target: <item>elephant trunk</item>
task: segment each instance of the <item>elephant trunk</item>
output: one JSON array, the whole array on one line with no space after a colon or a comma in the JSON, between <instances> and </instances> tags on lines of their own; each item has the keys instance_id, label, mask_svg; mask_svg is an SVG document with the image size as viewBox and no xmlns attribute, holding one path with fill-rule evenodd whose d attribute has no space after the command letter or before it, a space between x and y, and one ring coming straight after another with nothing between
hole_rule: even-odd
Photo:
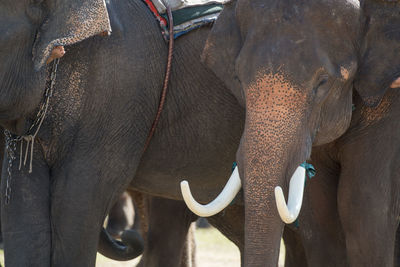
<instances>
[{"instance_id":1,"label":"elephant trunk","mask_svg":"<svg viewBox=\"0 0 400 267\"><path fill-rule=\"evenodd\" d=\"M107 257L114 260L120 261L124 261L131 260L139 256L143 253L144 247L144 242L142 238L138 232L134 230L128 230L124 231L121 237L122 242L120 241L114 240L104 228L102 228L99 241L98 248L98 252Z\"/></svg>"},{"instance_id":2,"label":"elephant trunk","mask_svg":"<svg viewBox=\"0 0 400 267\"><path fill-rule=\"evenodd\" d=\"M301 159L293 159L295 162L283 162L277 159L287 158L283 154L276 155L267 153L266 157L260 157L254 158L246 152L242 162L240 159L238 163L243 169L243 186L245 206L245 216L246 220L245 231L245 266L275 266L278 261L281 235L283 230L284 223L291 223L296 219L300 211L303 194L304 178L304 167L296 167L301 163ZM291 177L288 197L289 201L287 206L281 187L281 185L286 193L287 181ZM268 158L273 158L276 160L268 160ZM279 164L274 164L274 162L279 162Z\"/></svg>"},{"instance_id":3,"label":"elephant trunk","mask_svg":"<svg viewBox=\"0 0 400 267\"><path fill-rule=\"evenodd\" d=\"M242 179L245 207L245 250L244 261L246 266L276 266L279 257L280 243L284 225L282 221L289 223L296 219L300 211L304 182L304 168L298 166L308 158L311 148L311 139L308 128L310 123L307 119L306 105L307 99L302 92L284 81L278 77L266 75L258 80L254 85L246 88L246 124L237 156L237 160ZM287 189L290 180L289 202L287 207L283 194Z\"/></svg>"}]
</instances>

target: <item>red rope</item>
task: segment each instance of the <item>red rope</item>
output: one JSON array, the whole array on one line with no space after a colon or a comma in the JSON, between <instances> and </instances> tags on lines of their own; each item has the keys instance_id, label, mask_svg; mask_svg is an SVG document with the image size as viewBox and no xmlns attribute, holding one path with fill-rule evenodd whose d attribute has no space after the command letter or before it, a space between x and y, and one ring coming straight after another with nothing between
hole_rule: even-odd
<instances>
[{"instance_id":1,"label":"red rope","mask_svg":"<svg viewBox=\"0 0 400 267\"><path fill-rule=\"evenodd\" d=\"M167 25L167 21L159 14L156 8L151 0L144 0L144 1L147 5L156 18L161 22L159 23L163 23L165 27Z\"/></svg>"},{"instance_id":2,"label":"red rope","mask_svg":"<svg viewBox=\"0 0 400 267\"><path fill-rule=\"evenodd\" d=\"M162 112L165 103L168 86L171 73L171 69L173 52L174 42L173 25L173 20L171 8L167 5L167 11L169 22L169 45L167 65L165 77L162 91L159 104L158 110L155 118L152 125L151 129L147 138L144 146L143 153L146 151L154 134Z\"/></svg>"}]
</instances>

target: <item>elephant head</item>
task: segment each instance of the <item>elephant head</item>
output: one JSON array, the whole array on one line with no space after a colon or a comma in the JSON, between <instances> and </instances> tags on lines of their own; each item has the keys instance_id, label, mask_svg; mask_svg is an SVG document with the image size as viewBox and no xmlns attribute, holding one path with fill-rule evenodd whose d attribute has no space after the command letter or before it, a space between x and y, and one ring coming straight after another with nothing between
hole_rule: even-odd
<instances>
[{"instance_id":1,"label":"elephant head","mask_svg":"<svg viewBox=\"0 0 400 267\"><path fill-rule=\"evenodd\" d=\"M87 0L83 1L71 0L67 1L51 0L29 0L17 1L5 0L0 3L0 91L0 122L7 128L16 132L21 132L23 118L31 113L38 105L43 95L46 79L46 72L44 66L54 47L74 44L99 33L111 31L109 19L104 0Z\"/></svg>"},{"instance_id":2,"label":"elephant head","mask_svg":"<svg viewBox=\"0 0 400 267\"><path fill-rule=\"evenodd\" d=\"M243 185L245 207L245 254L244 259L246 266L275 266L278 258L279 242L283 227L282 220L287 223L294 222L300 210L304 185L304 169L298 166L309 158L313 146L328 143L339 137L348 129L352 113L353 82L356 76L359 64L359 51L365 22L363 18L358 1L288 1L284 0L276 1L257 0L253 1L238 0L226 6L214 26L203 51L203 60L230 88L239 101L246 109L245 127L237 154L238 170L235 171L223 193L229 193L227 198L218 198L205 208L217 206L216 212L227 205L239 188ZM383 94L381 90L356 87L366 103L371 103L371 99L379 100ZM188 185L182 184L185 201L191 203L193 210L198 204L191 197ZM289 191L287 207L283 191ZM211 215L214 213L204 211L203 215Z\"/></svg>"}]
</instances>

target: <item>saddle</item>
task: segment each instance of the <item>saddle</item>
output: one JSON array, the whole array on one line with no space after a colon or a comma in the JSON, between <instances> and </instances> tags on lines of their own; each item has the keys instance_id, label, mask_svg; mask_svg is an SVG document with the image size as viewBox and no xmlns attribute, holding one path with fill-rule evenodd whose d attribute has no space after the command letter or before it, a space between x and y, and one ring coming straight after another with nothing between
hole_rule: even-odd
<instances>
[{"instance_id":1,"label":"saddle","mask_svg":"<svg viewBox=\"0 0 400 267\"><path fill-rule=\"evenodd\" d=\"M175 39L195 29L214 22L218 17L223 8L223 5L231 0L166 0L172 11L174 23L174 34L173 38ZM147 5L160 24L161 29L164 39L169 40L168 21L166 11L166 7L162 0L143 0Z\"/></svg>"}]
</instances>

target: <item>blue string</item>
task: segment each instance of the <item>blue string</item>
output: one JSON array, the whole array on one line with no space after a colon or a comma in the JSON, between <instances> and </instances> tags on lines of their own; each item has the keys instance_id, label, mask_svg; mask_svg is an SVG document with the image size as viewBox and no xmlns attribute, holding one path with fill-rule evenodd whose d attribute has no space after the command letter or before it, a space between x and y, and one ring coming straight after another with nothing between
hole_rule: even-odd
<instances>
[{"instance_id":1,"label":"blue string","mask_svg":"<svg viewBox=\"0 0 400 267\"><path fill-rule=\"evenodd\" d=\"M310 179L315 176L316 172L316 171L313 165L309 163L305 162L303 162L303 163L299 165L304 168L305 168L306 172L306 176Z\"/></svg>"},{"instance_id":2,"label":"blue string","mask_svg":"<svg viewBox=\"0 0 400 267\"><path fill-rule=\"evenodd\" d=\"M234 170L237 166L237 162L233 162L232 167L232 173Z\"/></svg>"}]
</instances>

